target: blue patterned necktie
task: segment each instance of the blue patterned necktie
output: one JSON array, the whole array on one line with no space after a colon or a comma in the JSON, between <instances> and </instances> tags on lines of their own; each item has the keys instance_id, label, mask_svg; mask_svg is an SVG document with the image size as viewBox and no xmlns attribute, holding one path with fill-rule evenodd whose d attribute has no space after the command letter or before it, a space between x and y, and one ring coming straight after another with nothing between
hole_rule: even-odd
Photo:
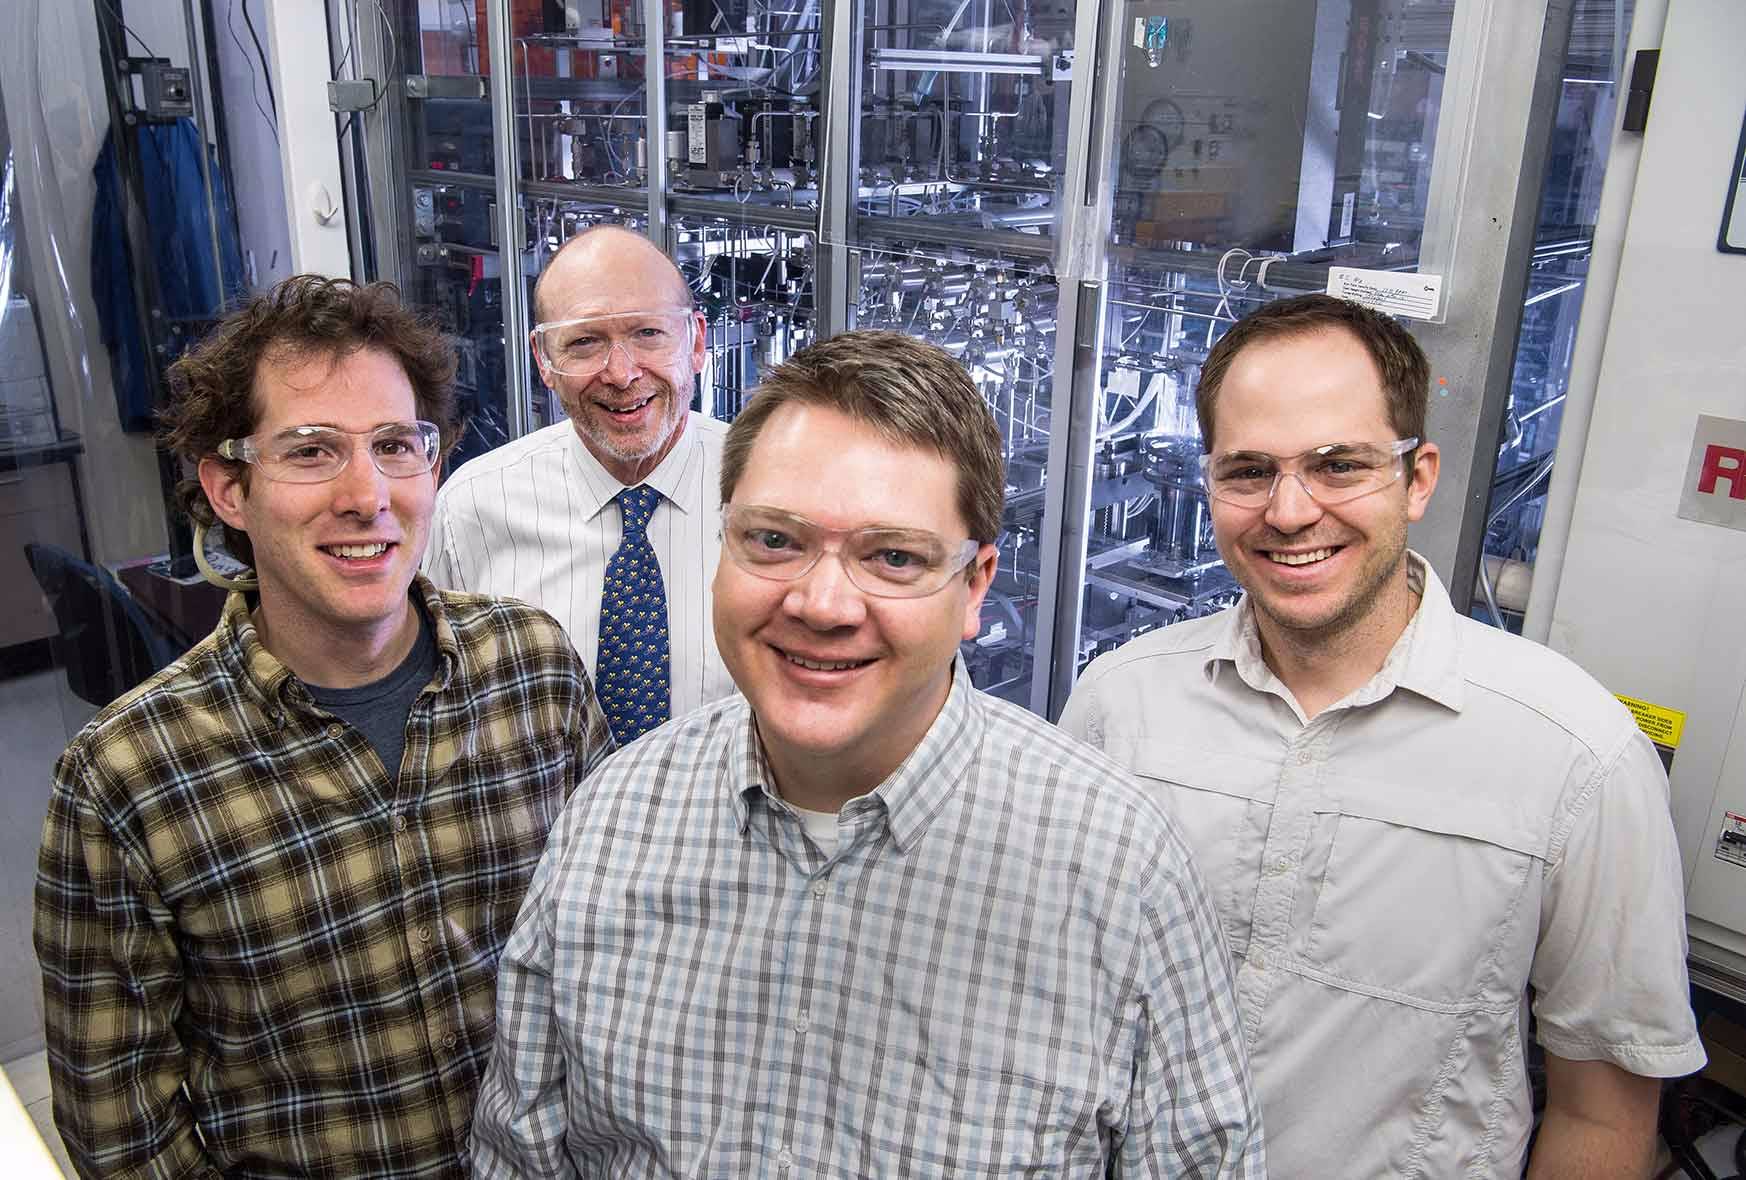
<instances>
[{"instance_id":1,"label":"blue patterned necktie","mask_svg":"<svg viewBox=\"0 0 1746 1180\"><path fill-rule=\"evenodd\" d=\"M670 710L670 653L665 591L659 564L645 531L661 493L646 486L625 489L617 496L622 518L622 542L605 568L595 689L616 740L622 746L668 719Z\"/></svg>"}]
</instances>

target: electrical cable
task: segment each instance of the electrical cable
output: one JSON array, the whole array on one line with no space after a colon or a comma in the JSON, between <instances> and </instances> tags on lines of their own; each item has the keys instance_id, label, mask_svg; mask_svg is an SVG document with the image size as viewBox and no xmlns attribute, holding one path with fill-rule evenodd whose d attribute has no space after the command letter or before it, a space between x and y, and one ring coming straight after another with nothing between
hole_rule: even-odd
<instances>
[{"instance_id":1,"label":"electrical cable","mask_svg":"<svg viewBox=\"0 0 1746 1180\"><path fill-rule=\"evenodd\" d=\"M255 71L253 62L249 60L247 48L243 44L234 27L235 0L232 0L227 12L227 29L249 68L251 76L251 94L254 104L268 126L277 145L279 141L275 105L273 114L269 114L266 108L262 106L257 85L259 78ZM271 84L269 79L269 99L271 99Z\"/></svg>"},{"instance_id":2,"label":"electrical cable","mask_svg":"<svg viewBox=\"0 0 1746 1180\"><path fill-rule=\"evenodd\" d=\"M451 0L451 5L458 3L462 10L467 24L469 44L476 54L480 47L478 41L477 31L472 9L472 0Z\"/></svg>"},{"instance_id":3,"label":"electrical cable","mask_svg":"<svg viewBox=\"0 0 1746 1180\"><path fill-rule=\"evenodd\" d=\"M392 78L398 62L398 47L390 19L379 0L375 0L374 6L389 39L389 55L385 76ZM372 101L360 110L366 111L374 110L386 96L389 87L372 80L374 95ZM348 112L347 119L336 136L336 140L343 141L353 125L359 110ZM336 78L352 50L352 42L348 41L347 48L334 72Z\"/></svg>"},{"instance_id":4,"label":"electrical cable","mask_svg":"<svg viewBox=\"0 0 1746 1180\"><path fill-rule=\"evenodd\" d=\"M246 26L249 32L262 68L262 73L267 85L267 95L269 104L272 108L276 126L277 109L272 84L272 77L266 55L248 7L248 0L242 0L243 14Z\"/></svg>"},{"instance_id":5,"label":"electrical cable","mask_svg":"<svg viewBox=\"0 0 1746 1180\"><path fill-rule=\"evenodd\" d=\"M119 11L110 0L101 0L103 5L126 35L132 37L140 46L144 50L147 57L154 58L158 56L143 40L136 32L123 21ZM125 40L122 46L125 55Z\"/></svg>"}]
</instances>

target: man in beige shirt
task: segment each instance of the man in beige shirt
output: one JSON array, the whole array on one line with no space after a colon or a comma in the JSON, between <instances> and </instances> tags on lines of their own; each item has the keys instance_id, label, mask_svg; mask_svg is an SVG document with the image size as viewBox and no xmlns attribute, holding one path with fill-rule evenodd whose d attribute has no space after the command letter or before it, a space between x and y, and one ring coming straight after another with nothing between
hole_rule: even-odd
<instances>
[{"instance_id":1,"label":"man in beige shirt","mask_svg":"<svg viewBox=\"0 0 1746 1180\"><path fill-rule=\"evenodd\" d=\"M1519 1177L1533 1126L1523 1049L1529 991L1547 1069L1547 1105L1530 1160L1530 1177L1645 1177L1651 1162L1660 1078L1688 1073L1705 1063L1689 1007L1680 866L1660 761L1621 705L1577 667L1542 647L1466 619L1405 537L1437 485L1438 448L1423 440L1429 372L1422 350L1398 324L1356 305L1318 295L1273 303L1232 328L1208 357L1197 395L1213 524L1222 556L1247 593L1237 609L1149 634L1089 666L1060 722L1156 786L1199 859L1237 960L1239 1005L1268 1133L1269 1170L1275 1177Z\"/></svg>"}]
</instances>

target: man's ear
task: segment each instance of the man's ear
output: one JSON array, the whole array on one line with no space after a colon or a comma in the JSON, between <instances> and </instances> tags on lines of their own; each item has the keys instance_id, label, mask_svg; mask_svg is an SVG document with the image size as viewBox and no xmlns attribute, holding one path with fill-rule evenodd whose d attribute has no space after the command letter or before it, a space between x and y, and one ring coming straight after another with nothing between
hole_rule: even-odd
<instances>
[{"instance_id":1,"label":"man's ear","mask_svg":"<svg viewBox=\"0 0 1746 1180\"><path fill-rule=\"evenodd\" d=\"M214 456L206 456L199 461L197 473L200 483L207 499L219 519L228 526L246 532L243 523L243 506L247 492L242 476L245 469Z\"/></svg>"},{"instance_id":2,"label":"man's ear","mask_svg":"<svg viewBox=\"0 0 1746 1180\"><path fill-rule=\"evenodd\" d=\"M528 336L530 352L535 362L538 373L543 385L548 389L556 393L556 388L553 382L553 375L548 369L537 345L534 331L530 330Z\"/></svg>"},{"instance_id":3,"label":"man's ear","mask_svg":"<svg viewBox=\"0 0 1746 1180\"><path fill-rule=\"evenodd\" d=\"M969 594L967 598L963 628L963 639L967 641L975 639L981 631L980 613L982 604L994 578L998 562L998 550L993 544L983 544L967 569Z\"/></svg>"},{"instance_id":4,"label":"man's ear","mask_svg":"<svg viewBox=\"0 0 1746 1180\"><path fill-rule=\"evenodd\" d=\"M1440 451L1435 443L1421 443L1414 453L1413 464L1407 473L1408 520L1415 523L1422 518L1438 481L1440 469Z\"/></svg>"},{"instance_id":5,"label":"man's ear","mask_svg":"<svg viewBox=\"0 0 1746 1180\"><path fill-rule=\"evenodd\" d=\"M708 335L707 321L702 310L692 311L692 348L691 363L693 374L702 374L707 353Z\"/></svg>"}]
</instances>

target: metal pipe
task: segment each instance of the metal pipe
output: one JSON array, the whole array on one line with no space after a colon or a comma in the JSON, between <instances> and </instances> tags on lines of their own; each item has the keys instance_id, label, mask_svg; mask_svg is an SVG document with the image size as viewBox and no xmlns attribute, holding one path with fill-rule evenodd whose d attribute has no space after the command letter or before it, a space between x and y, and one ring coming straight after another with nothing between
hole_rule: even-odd
<instances>
[{"instance_id":1,"label":"metal pipe","mask_svg":"<svg viewBox=\"0 0 1746 1180\"><path fill-rule=\"evenodd\" d=\"M208 140L206 132L204 88L202 83L204 58L198 50L193 0L184 0L184 13L186 40L190 64L189 74L192 92L194 121L199 139L199 166L206 203L215 282L215 304L211 311L216 314L222 311L226 298L224 268L218 225L218 217L210 166Z\"/></svg>"},{"instance_id":2,"label":"metal pipe","mask_svg":"<svg viewBox=\"0 0 1746 1180\"><path fill-rule=\"evenodd\" d=\"M521 209L518 191L520 172L513 89L514 71L510 48L512 35L505 4L488 5L488 35L491 70L490 78L496 201L500 260L500 291L506 384L506 417L511 438L524 436L532 426L530 381L527 338L528 323L527 290L523 274Z\"/></svg>"}]
</instances>

